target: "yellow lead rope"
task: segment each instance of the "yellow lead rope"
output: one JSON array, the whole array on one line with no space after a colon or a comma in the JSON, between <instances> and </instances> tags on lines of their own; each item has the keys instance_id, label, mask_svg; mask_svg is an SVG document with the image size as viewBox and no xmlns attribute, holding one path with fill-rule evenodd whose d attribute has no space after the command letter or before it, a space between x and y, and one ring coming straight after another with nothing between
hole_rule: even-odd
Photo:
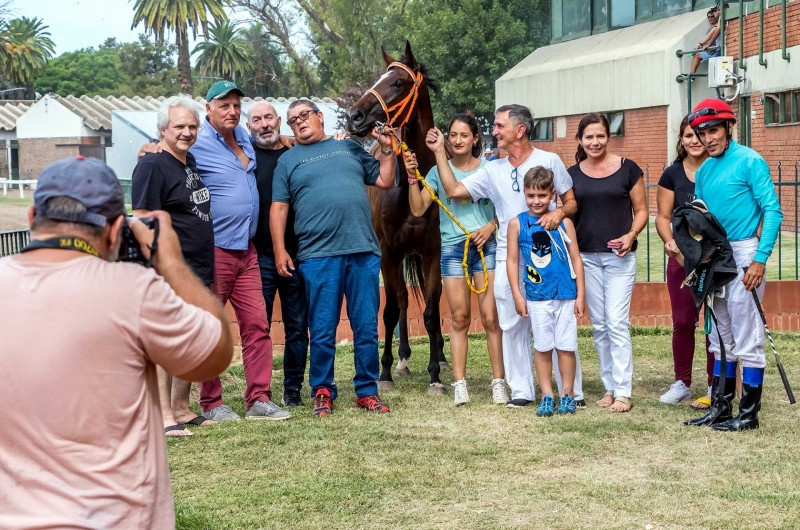
<instances>
[{"instance_id":1,"label":"yellow lead rope","mask_svg":"<svg viewBox=\"0 0 800 530\"><path fill-rule=\"evenodd\" d=\"M461 265L464 272L465 279L471 291L479 295L484 293L488 287L488 274L482 247L477 248L480 256L483 269L484 279L484 287L480 290L476 289L470 277L467 263L471 234L458 220L441 201L434 190L425 180L420 173L418 169L415 169L415 177L429 193L432 200L438 204L441 208L466 235L463 258ZM398 142L404 154L409 151L408 145L393 134L394 139Z\"/></svg>"}]
</instances>

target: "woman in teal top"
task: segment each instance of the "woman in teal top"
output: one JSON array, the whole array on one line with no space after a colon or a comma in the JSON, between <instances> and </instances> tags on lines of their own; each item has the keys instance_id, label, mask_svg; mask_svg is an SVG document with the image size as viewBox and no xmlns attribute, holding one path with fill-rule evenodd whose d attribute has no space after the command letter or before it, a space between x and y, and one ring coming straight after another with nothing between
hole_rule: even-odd
<instances>
[{"instance_id":1,"label":"woman in teal top","mask_svg":"<svg viewBox=\"0 0 800 530\"><path fill-rule=\"evenodd\" d=\"M488 200L448 199L439 178L439 167L433 167L425 178L450 211L472 235L467 264L474 286L479 290L488 284L486 291L478 296L481 319L486 332L489 355L493 373L492 390L493 402L504 405L508 400L502 356L502 336L493 293L497 223L493 204ZM446 214L440 211L440 227L442 243L441 269L444 289L451 311L451 324L450 343L454 382L454 404L459 405L470 402L465 379L467 348L467 335L471 321L471 292L465 279L462 263L466 236ZM481 159L482 147L479 125L474 116L464 113L453 117L448 128L447 138L454 154L448 164L459 182L485 165L487 160ZM409 200L412 213L416 216L422 216L433 202L428 192L419 185L414 177L417 166L415 156L407 155L406 164L410 182ZM478 248L483 248L488 278L484 276Z\"/></svg>"}]
</instances>

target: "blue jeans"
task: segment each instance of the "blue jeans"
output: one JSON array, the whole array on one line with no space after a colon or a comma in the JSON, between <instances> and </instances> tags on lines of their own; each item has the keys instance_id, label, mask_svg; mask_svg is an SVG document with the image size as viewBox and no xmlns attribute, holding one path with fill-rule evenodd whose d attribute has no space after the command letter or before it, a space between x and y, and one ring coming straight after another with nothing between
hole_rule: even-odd
<instances>
[{"instance_id":1,"label":"blue jeans","mask_svg":"<svg viewBox=\"0 0 800 530\"><path fill-rule=\"evenodd\" d=\"M280 295L282 318L284 329L285 342L284 349L284 391L292 390L300 391L304 378L309 343L308 334L308 312L307 301L303 284L296 271L291 278L279 276L273 256L265 255L259 255L258 259L262 283L262 291L266 305L268 320L271 324L276 292Z\"/></svg>"},{"instance_id":2,"label":"blue jeans","mask_svg":"<svg viewBox=\"0 0 800 530\"><path fill-rule=\"evenodd\" d=\"M440 262L441 274L443 278L464 278L464 272L462 265L464 249L464 240L455 245L443 245L441 248L441 258ZM483 274L483 267L477 247L472 243L469 248L467 260L468 271L470 276L477 274ZM487 273L495 270L496 262L496 248L497 244L494 234L486 242L483 247L484 257L487 268Z\"/></svg>"},{"instance_id":3,"label":"blue jeans","mask_svg":"<svg viewBox=\"0 0 800 530\"><path fill-rule=\"evenodd\" d=\"M299 271L304 283L309 310L310 356L309 380L312 398L320 388L329 389L334 400L338 394L334 380L334 365L336 346L336 332L339 324L343 298L347 297L347 312L354 339L354 351L355 373L353 380L357 398L378 394L377 381L379 374L378 335L378 315L380 300L379 276L380 270L380 257L372 253L359 253L338 256L308 259L299 263Z\"/></svg>"}]
</instances>

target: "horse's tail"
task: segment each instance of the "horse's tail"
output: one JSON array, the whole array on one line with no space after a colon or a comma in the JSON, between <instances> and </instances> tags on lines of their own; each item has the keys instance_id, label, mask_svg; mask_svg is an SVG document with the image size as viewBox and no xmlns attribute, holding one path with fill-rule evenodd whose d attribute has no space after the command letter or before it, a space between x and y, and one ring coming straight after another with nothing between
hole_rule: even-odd
<instances>
[{"instance_id":1,"label":"horse's tail","mask_svg":"<svg viewBox=\"0 0 800 530\"><path fill-rule=\"evenodd\" d=\"M425 287L423 271L423 265L421 256L417 254L408 255L404 260L404 264L406 280L406 283L412 287L412 294L417 302L421 307L424 300L424 293Z\"/></svg>"}]
</instances>

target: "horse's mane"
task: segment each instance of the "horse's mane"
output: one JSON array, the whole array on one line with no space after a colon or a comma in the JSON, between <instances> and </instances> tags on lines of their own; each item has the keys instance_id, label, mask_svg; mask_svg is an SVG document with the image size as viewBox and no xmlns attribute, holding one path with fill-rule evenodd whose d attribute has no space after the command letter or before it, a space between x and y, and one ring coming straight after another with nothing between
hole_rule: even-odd
<instances>
[{"instance_id":1,"label":"horse's mane","mask_svg":"<svg viewBox=\"0 0 800 530\"><path fill-rule=\"evenodd\" d=\"M430 77L430 71L423 63L417 62L417 66L425 81L429 89L435 92L439 90L438 83L434 79ZM398 61L403 64L407 66L411 67L404 55L403 55Z\"/></svg>"}]
</instances>

